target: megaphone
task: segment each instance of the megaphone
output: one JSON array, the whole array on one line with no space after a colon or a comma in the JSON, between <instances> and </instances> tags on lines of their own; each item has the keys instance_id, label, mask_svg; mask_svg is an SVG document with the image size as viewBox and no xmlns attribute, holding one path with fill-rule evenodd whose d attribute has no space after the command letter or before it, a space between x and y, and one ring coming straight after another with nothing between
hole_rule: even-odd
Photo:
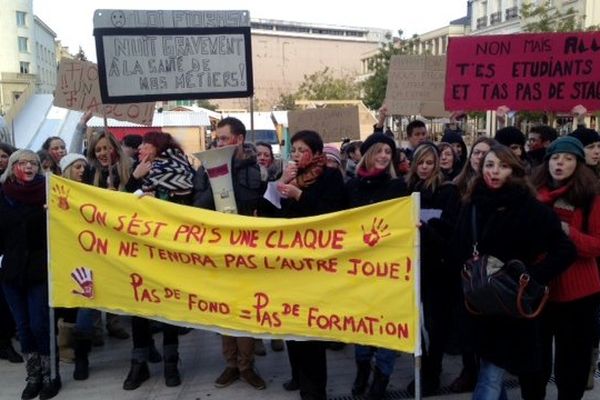
<instances>
[{"instance_id":1,"label":"megaphone","mask_svg":"<svg viewBox=\"0 0 600 400\"><path fill-rule=\"evenodd\" d=\"M231 170L232 158L237 146L233 145L209 150L199 153L193 155L200 160L208 176L212 190L216 211L235 214L238 214L233 186Z\"/></svg>"}]
</instances>

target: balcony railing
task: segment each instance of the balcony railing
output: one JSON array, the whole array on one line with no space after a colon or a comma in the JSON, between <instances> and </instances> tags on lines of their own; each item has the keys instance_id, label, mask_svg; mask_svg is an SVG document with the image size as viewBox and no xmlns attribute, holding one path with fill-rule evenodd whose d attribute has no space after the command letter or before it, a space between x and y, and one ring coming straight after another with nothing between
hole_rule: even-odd
<instances>
[{"instance_id":1,"label":"balcony railing","mask_svg":"<svg viewBox=\"0 0 600 400\"><path fill-rule=\"evenodd\" d=\"M492 25L499 24L502 20L502 15L500 11L493 13L490 16L490 25Z\"/></svg>"},{"instance_id":2,"label":"balcony railing","mask_svg":"<svg viewBox=\"0 0 600 400\"><path fill-rule=\"evenodd\" d=\"M483 28L487 26L487 20L488 22L487 16L483 16L485 17L481 17L476 20L476 25L477 29Z\"/></svg>"},{"instance_id":3,"label":"balcony railing","mask_svg":"<svg viewBox=\"0 0 600 400\"><path fill-rule=\"evenodd\" d=\"M518 7L514 6L516 7L512 7L505 10L505 20L507 21L515 19L519 18L518 17Z\"/></svg>"}]
</instances>

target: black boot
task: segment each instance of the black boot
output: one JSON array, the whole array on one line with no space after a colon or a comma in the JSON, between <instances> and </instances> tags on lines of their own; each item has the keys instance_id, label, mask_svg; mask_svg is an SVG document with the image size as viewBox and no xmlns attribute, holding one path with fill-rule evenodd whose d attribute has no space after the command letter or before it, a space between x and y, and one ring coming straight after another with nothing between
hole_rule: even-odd
<instances>
[{"instance_id":1,"label":"black boot","mask_svg":"<svg viewBox=\"0 0 600 400\"><path fill-rule=\"evenodd\" d=\"M352 390L352 394L356 396L356 395L360 395L364 393L367 387L369 378L371 371L371 365L370 361L356 361L357 369L357 373L353 385Z\"/></svg>"},{"instance_id":2,"label":"black boot","mask_svg":"<svg viewBox=\"0 0 600 400\"><path fill-rule=\"evenodd\" d=\"M172 387L179 386L181 383L180 375L178 369L178 363L179 359L178 356L172 356L165 360L164 367L164 371L165 383L167 387Z\"/></svg>"},{"instance_id":3,"label":"black boot","mask_svg":"<svg viewBox=\"0 0 600 400\"><path fill-rule=\"evenodd\" d=\"M42 387L39 396L39 400L47 400L52 398L57 395L61 388L61 382L60 377L57 373L57 377L53 379L51 375L50 360L50 356L40 356L40 361L42 381Z\"/></svg>"},{"instance_id":4,"label":"black boot","mask_svg":"<svg viewBox=\"0 0 600 400\"><path fill-rule=\"evenodd\" d=\"M23 359L21 355L15 351L9 339L7 342L0 345L0 359L4 359L9 361L11 363L23 363Z\"/></svg>"},{"instance_id":5,"label":"black boot","mask_svg":"<svg viewBox=\"0 0 600 400\"><path fill-rule=\"evenodd\" d=\"M87 338L75 337L75 364L73 374L73 380L87 380L89 376L89 361L88 356L91 349L92 343L91 338Z\"/></svg>"},{"instance_id":6,"label":"black boot","mask_svg":"<svg viewBox=\"0 0 600 400\"><path fill-rule=\"evenodd\" d=\"M42 387L42 381L39 354L35 353L27 353L25 355L27 378L26 377L27 384L22 393L21 398L23 400L30 400L38 396Z\"/></svg>"},{"instance_id":7,"label":"black boot","mask_svg":"<svg viewBox=\"0 0 600 400\"><path fill-rule=\"evenodd\" d=\"M376 366L374 373L373 381L370 387L367 399L370 400L380 400L384 398L385 393L387 386L389 382L389 376L384 375Z\"/></svg>"},{"instance_id":8,"label":"black boot","mask_svg":"<svg viewBox=\"0 0 600 400\"><path fill-rule=\"evenodd\" d=\"M143 361L131 360L131 367L127 377L123 385L123 390L134 390L138 388L143 382L149 379L150 375L148 367L147 362Z\"/></svg>"}]
</instances>

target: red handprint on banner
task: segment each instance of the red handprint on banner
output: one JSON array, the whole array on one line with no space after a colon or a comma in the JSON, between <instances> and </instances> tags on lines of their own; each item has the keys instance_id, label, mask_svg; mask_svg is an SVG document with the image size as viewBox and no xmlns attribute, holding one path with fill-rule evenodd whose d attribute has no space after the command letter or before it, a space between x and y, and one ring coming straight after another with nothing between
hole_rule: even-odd
<instances>
[{"instance_id":1,"label":"red handprint on banner","mask_svg":"<svg viewBox=\"0 0 600 400\"><path fill-rule=\"evenodd\" d=\"M53 193L57 196L59 201L58 204L59 208L63 209L64 210L68 210L69 208L68 198L70 191L69 189L64 189L66 188L62 185L54 185L52 189Z\"/></svg>"},{"instance_id":2,"label":"red handprint on banner","mask_svg":"<svg viewBox=\"0 0 600 400\"><path fill-rule=\"evenodd\" d=\"M91 269L84 267L77 267L71 274L71 276L80 287L81 291L76 290L72 290L72 293L91 299L94 297L94 292L93 273Z\"/></svg>"},{"instance_id":3,"label":"red handprint on banner","mask_svg":"<svg viewBox=\"0 0 600 400\"><path fill-rule=\"evenodd\" d=\"M372 226L369 232L366 231L364 225L360 225L363 231L363 241L370 247L375 246L381 239L391 235L388 231L388 226L383 219L379 219L377 217L373 218Z\"/></svg>"}]
</instances>

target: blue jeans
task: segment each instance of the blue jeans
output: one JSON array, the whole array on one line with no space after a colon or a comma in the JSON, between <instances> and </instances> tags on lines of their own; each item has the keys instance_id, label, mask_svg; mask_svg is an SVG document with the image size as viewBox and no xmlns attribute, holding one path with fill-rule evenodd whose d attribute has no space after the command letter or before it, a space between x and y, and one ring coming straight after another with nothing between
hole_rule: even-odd
<instances>
[{"instance_id":1,"label":"blue jeans","mask_svg":"<svg viewBox=\"0 0 600 400\"><path fill-rule=\"evenodd\" d=\"M80 308L77 311L77 315L75 327L75 332L86 337L92 338L94 331L94 322L96 318L100 313L100 311L94 309Z\"/></svg>"},{"instance_id":2,"label":"blue jeans","mask_svg":"<svg viewBox=\"0 0 600 400\"><path fill-rule=\"evenodd\" d=\"M16 324L22 352L27 353L37 352L41 355L50 355L50 330L49 316L48 293L47 282L31 285L22 285L3 282L2 286L6 300L13 316Z\"/></svg>"},{"instance_id":3,"label":"blue jeans","mask_svg":"<svg viewBox=\"0 0 600 400\"><path fill-rule=\"evenodd\" d=\"M481 358L479 373L476 386L473 393L472 400L507 400L507 396L504 384L504 378L506 371L492 363Z\"/></svg>"},{"instance_id":4,"label":"blue jeans","mask_svg":"<svg viewBox=\"0 0 600 400\"><path fill-rule=\"evenodd\" d=\"M355 359L357 362L366 361L370 361L374 354L375 356L375 364L381 373L388 377L392 374L394 367L397 354L395 351L388 349L370 346L356 345L355 343Z\"/></svg>"}]
</instances>

